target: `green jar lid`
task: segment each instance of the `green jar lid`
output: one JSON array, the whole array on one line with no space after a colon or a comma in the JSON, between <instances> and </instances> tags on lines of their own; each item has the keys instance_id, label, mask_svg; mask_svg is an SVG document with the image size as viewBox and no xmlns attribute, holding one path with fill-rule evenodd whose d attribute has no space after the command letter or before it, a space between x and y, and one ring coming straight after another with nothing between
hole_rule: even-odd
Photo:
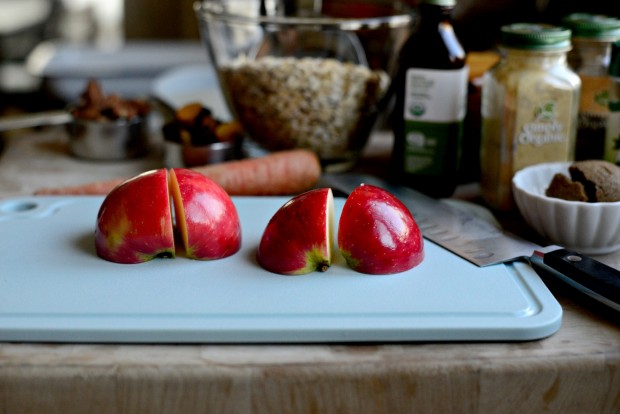
<instances>
[{"instance_id":1,"label":"green jar lid","mask_svg":"<svg viewBox=\"0 0 620 414\"><path fill-rule=\"evenodd\" d=\"M562 23L571 29L574 38L586 38L604 41L614 41L620 39L620 19L608 16L583 13L573 13L563 18Z\"/></svg>"},{"instance_id":2,"label":"green jar lid","mask_svg":"<svg viewBox=\"0 0 620 414\"><path fill-rule=\"evenodd\" d=\"M520 49L542 51L568 50L571 46L571 30L561 27L547 24L529 23L516 23L501 27L501 44L506 47Z\"/></svg>"},{"instance_id":3,"label":"green jar lid","mask_svg":"<svg viewBox=\"0 0 620 414\"><path fill-rule=\"evenodd\" d=\"M620 41L616 41L612 46L611 53L611 57L609 66L608 71L609 75L613 77L620 77Z\"/></svg>"},{"instance_id":4,"label":"green jar lid","mask_svg":"<svg viewBox=\"0 0 620 414\"><path fill-rule=\"evenodd\" d=\"M456 0L420 0L420 3L448 7L452 7L456 6Z\"/></svg>"}]
</instances>

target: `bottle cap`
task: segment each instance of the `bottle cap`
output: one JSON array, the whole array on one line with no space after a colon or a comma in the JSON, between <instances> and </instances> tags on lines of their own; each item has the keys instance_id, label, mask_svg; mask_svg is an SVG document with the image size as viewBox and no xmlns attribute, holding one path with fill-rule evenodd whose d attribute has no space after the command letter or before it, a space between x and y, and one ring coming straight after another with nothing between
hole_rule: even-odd
<instances>
[{"instance_id":1,"label":"bottle cap","mask_svg":"<svg viewBox=\"0 0 620 414\"><path fill-rule=\"evenodd\" d=\"M420 0L420 3L448 7L452 7L456 6L456 0Z\"/></svg>"},{"instance_id":2,"label":"bottle cap","mask_svg":"<svg viewBox=\"0 0 620 414\"><path fill-rule=\"evenodd\" d=\"M571 29L574 38L586 38L596 40L612 42L616 40L620 40L620 19L602 15L597 15L585 13L573 13L563 18L562 23Z\"/></svg>"},{"instance_id":3,"label":"bottle cap","mask_svg":"<svg viewBox=\"0 0 620 414\"><path fill-rule=\"evenodd\" d=\"M618 78L620 77L620 40L612 44L610 64L609 65L608 72L610 76Z\"/></svg>"},{"instance_id":4,"label":"bottle cap","mask_svg":"<svg viewBox=\"0 0 620 414\"><path fill-rule=\"evenodd\" d=\"M506 47L520 49L542 51L547 51L568 50L571 46L571 30L565 28L547 24L529 23L516 23L501 27L501 44Z\"/></svg>"}]
</instances>

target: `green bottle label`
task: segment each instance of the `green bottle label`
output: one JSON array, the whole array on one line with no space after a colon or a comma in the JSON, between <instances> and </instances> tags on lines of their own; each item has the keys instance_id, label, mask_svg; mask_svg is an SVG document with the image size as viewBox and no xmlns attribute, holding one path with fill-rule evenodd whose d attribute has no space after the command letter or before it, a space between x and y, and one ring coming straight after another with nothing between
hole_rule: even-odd
<instances>
[{"instance_id":1,"label":"green bottle label","mask_svg":"<svg viewBox=\"0 0 620 414\"><path fill-rule=\"evenodd\" d=\"M405 126L404 171L411 174L439 176L445 175L458 169L463 131L463 122L447 123L427 123L408 121Z\"/></svg>"},{"instance_id":2,"label":"green bottle label","mask_svg":"<svg viewBox=\"0 0 620 414\"><path fill-rule=\"evenodd\" d=\"M404 159L403 171L412 174L441 176L457 170L459 161L464 119L466 114L467 94L468 66L455 70L439 70L412 68L407 71L405 87L405 101L403 117L405 122Z\"/></svg>"},{"instance_id":3,"label":"green bottle label","mask_svg":"<svg viewBox=\"0 0 620 414\"><path fill-rule=\"evenodd\" d=\"M609 109L610 111L608 115L607 122L604 159L615 164L620 165L620 100L614 100L609 102Z\"/></svg>"}]
</instances>

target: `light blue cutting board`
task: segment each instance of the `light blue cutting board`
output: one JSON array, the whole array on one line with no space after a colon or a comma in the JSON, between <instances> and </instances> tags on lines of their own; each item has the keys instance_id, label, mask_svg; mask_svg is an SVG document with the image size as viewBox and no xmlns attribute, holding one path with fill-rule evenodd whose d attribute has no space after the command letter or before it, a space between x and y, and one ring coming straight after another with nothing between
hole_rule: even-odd
<instances>
[{"instance_id":1,"label":"light blue cutting board","mask_svg":"<svg viewBox=\"0 0 620 414\"><path fill-rule=\"evenodd\" d=\"M562 309L534 271L524 263L479 268L425 240L426 258L420 266L402 274L377 276L360 274L348 269L340 256L327 272L295 277L272 274L260 268L254 257L263 230L269 219L288 198L258 197L234 199L242 221L243 243L241 251L229 258L211 262L195 261L183 257L160 259L137 265L116 264L99 259L95 254L93 235L96 216L102 197L32 197L0 201L0 341L10 341L211 343L215 342L246 343L284 343L299 342L532 340L548 336L560 329ZM342 209L343 199L336 199L337 213Z\"/></svg>"}]
</instances>

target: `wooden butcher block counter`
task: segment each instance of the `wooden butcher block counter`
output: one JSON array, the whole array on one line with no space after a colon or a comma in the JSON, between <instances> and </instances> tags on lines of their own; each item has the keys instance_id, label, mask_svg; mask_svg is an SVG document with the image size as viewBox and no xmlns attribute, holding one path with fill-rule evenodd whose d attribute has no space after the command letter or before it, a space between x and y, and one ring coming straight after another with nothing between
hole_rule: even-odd
<instances>
[{"instance_id":1,"label":"wooden butcher block counter","mask_svg":"<svg viewBox=\"0 0 620 414\"><path fill-rule=\"evenodd\" d=\"M195 413L374 413L620 413L620 316L595 304L563 286L547 280L549 288L563 308L562 325L556 333L540 340L512 342L422 342L275 344L153 344L0 342L0 413ZM40 187L61 186L131 175L159 165L159 159L153 158L117 163L92 163L76 160L66 154L61 135L55 129L24 134L8 140L0 161L0 200L28 195ZM389 134L376 133L362 163L381 170L391 146ZM599 258L614 267L620 267L620 253ZM1 251L2 258L13 252ZM0 273L0 290L4 278Z\"/></svg>"}]
</instances>

